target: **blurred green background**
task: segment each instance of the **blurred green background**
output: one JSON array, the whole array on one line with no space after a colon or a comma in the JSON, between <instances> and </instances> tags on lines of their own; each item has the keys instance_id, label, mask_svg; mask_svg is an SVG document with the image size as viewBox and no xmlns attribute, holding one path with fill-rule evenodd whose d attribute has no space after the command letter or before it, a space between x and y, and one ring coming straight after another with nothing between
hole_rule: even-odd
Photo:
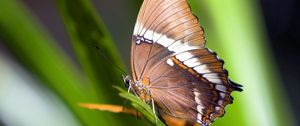
<instances>
[{"instance_id":1,"label":"blurred green background","mask_svg":"<svg viewBox=\"0 0 300 126\"><path fill-rule=\"evenodd\" d=\"M113 85L124 87L120 75L125 74L130 74L130 52L131 36L136 17L142 0L96 0L92 1L86 0L58 0L54 1L48 0L0 0L0 125L11 126L78 126L82 125L93 126L103 126L152 125L146 121L134 118L127 115L89 110L78 107L79 102L115 104L122 105L126 101L118 96L118 91L114 89ZM225 116L216 120L213 126L295 126L300 123L296 113L300 112L299 93L298 68L299 60L299 21L297 13L299 9L299 2L295 0L289 0L282 2L278 0L222 0L189 0L194 14L198 15L201 25L205 28L207 39L207 46L216 52L225 62L225 67L229 72L231 80L244 85L243 93L232 93L235 99L233 104L227 107ZM128 71L128 73L121 73L111 62ZM99 52L94 45L100 46Z\"/></svg>"}]
</instances>

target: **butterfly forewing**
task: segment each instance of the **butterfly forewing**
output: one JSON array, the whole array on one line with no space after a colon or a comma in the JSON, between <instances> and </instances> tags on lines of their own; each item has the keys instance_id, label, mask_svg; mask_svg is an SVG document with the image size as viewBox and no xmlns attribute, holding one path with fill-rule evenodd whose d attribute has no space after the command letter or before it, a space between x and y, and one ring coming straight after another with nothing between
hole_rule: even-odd
<instances>
[{"instance_id":1,"label":"butterfly forewing","mask_svg":"<svg viewBox=\"0 0 300 126\"><path fill-rule=\"evenodd\" d=\"M184 125L190 124L193 125L195 124L208 125L217 118L224 114L224 109L226 105L232 103L232 99L230 93L234 90L241 90L238 85L232 84L228 77L227 72L223 67L223 61L217 57L216 53L206 48L205 43L204 31L199 25L197 18L192 14L189 6L186 0L144 0L137 19L133 34L131 54L131 62L134 82L146 86L150 93L149 95L150 99L147 99L138 91L142 88L134 88L143 101L153 100L161 113L161 116L176 119L186 120ZM165 120L167 124L169 120Z\"/></svg>"},{"instance_id":2,"label":"butterfly forewing","mask_svg":"<svg viewBox=\"0 0 300 126\"><path fill-rule=\"evenodd\" d=\"M138 16L134 30L132 48L132 62L134 65L137 77L140 77L146 66L150 67L155 64L145 63L150 61L144 60L141 61L141 58L146 58L150 60L155 57L159 53L164 53L159 55L161 57L166 57L170 55L175 53L179 53L191 49L203 48L205 40L204 41L203 30L198 25L197 19L193 16L188 5L185 0L145 0L142 6ZM154 51L159 50L161 51Z\"/></svg>"}]
</instances>

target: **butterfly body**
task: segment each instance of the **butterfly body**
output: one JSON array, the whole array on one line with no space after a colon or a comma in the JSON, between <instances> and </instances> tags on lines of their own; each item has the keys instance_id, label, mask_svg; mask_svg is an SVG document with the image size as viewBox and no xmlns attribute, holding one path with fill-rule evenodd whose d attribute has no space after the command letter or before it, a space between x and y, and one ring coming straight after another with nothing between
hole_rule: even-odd
<instances>
[{"instance_id":1,"label":"butterfly body","mask_svg":"<svg viewBox=\"0 0 300 126\"><path fill-rule=\"evenodd\" d=\"M205 38L203 28L199 26L197 18L192 14L189 6L186 0L144 0L143 4L140 10L134 30L132 39L131 58L132 77L128 76L124 78L125 82L129 85L129 89L133 91L138 97L145 102L150 103L157 109L160 115L168 125L200 125L204 126L209 125L217 118L223 116L226 105L232 103L232 98L230 93L235 90L241 91L240 85L233 83L228 77L228 72L223 68L224 63L216 54L205 46Z\"/></svg>"}]
</instances>

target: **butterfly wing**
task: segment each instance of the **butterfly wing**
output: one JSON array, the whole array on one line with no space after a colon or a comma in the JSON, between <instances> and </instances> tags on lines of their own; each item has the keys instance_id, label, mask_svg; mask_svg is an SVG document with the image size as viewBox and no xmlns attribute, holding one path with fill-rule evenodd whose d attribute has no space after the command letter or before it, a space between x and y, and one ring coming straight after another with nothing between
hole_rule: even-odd
<instances>
[{"instance_id":1,"label":"butterfly wing","mask_svg":"<svg viewBox=\"0 0 300 126\"><path fill-rule=\"evenodd\" d=\"M164 58L174 54L189 50L196 49L204 47L205 39L203 31L199 26L197 18L191 13L189 6L185 0L144 0L144 1L139 13L134 30L133 37L131 54L132 60L133 76L134 80L139 78L145 74L145 70L149 70L151 67L159 62L164 61Z\"/></svg>"},{"instance_id":2,"label":"butterfly wing","mask_svg":"<svg viewBox=\"0 0 300 126\"><path fill-rule=\"evenodd\" d=\"M204 31L199 25L197 18L191 12L186 0L144 0L143 4L140 10L135 27L133 37L131 54L132 62L133 79L137 81L143 78L149 79L150 84L151 98L153 98L160 111L164 119L179 119L186 121L185 125L199 123L197 124L208 125L214 120L224 114L224 109L226 105L232 102L230 94L233 90L241 90L238 85L233 84L228 78L227 72L223 67L223 61L218 58L215 53L205 47L205 42ZM167 123L172 120L166 120ZM168 116L168 118L164 118L164 116Z\"/></svg>"},{"instance_id":3,"label":"butterfly wing","mask_svg":"<svg viewBox=\"0 0 300 126\"><path fill-rule=\"evenodd\" d=\"M173 116L175 118L181 118L192 124L197 122L204 125L208 125L217 118L223 115L225 107L232 102L231 92L235 90L241 90L238 85L235 84L229 80L226 70L223 69L223 61L218 58L216 54L207 49L198 49L176 55L169 58L173 63L163 62L154 68L150 75L151 93L152 97L156 102L157 105L162 109L163 113ZM185 58L181 57L182 55L186 55Z\"/></svg>"}]
</instances>

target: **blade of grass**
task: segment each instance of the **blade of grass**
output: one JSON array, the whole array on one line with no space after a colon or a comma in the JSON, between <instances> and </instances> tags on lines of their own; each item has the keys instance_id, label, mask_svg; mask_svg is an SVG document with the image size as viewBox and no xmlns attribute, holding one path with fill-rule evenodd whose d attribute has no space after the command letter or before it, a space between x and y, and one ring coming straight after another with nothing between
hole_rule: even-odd
<instances>
[{"instance_id":1,"label":"blade of grass","mask_svg":"<svg viewBox=\"0 0 300 126\"><path fill-rule=\"evenodd\" d=\"M122 101L118 96L116 91L112 87L113 83L115 85L123 84L122 80L120 77L123 73L119 70L124 68L122 63L110 36L100 18L97 14L94 8L89 0L57 0L56 2L62 18L70 37L78 59L83 71L87 76L87 82L90 91L93 95L97 95L98 99L97 101L88 101L91 102L105 103L116 104L120 104ZM126 125L128 120L125 120L113 115L109 115L106 113L100 113L102 120L106 120L100 125ZM99 49L98 51L95 46Z\"/></svg>"},{"instance_id":2,"label":"blade of grass","mask_svg":"<svg viewBox=\"0 0 300 126\"><path fill-rule=\"evenodd\" d=\"M52 88L67 104L70 109L78 119L82 124L87 125L94 125L98 123L97 116L95 113L88 111L77 106L78 101L91 101L91 96L86 96L84 91L82 87L81 88L82 82L81 77L76 70L76 69L67 56L54 44L55 42L49 37L45 31L32 15L28 11L19 1L15 0L0 0L0 7L1 8L0 15L0 36L4 43L10 50L19 60L22 63L33 73L48 86Z\"/></svg>"},{"instance_id":3,"label":"blade of grass","mask_svg":"<svg viewBox=\"0 0 300 126\"><path fill-rule=\"evenodd\" d=\"M134 107L145 116L145 118L153 124L157 125L158 126L165 126L163 122L159 120L153 112L149 105L148 105L144 102L142 101L136 96L130 93L129 93L125 90L121 88L116 86L115 88L120 91L119 95L124 98L129 100L129 102L130 100L133 107Z\"/></svg>"},{"instance_id":4,"label":"blade of grass","mask_svg":"<svg viewBox=\"0 0 300 126\"><path fill-rule=\"evenodd\" d=\"M57 4L62 18L72 41L72 44L76 52L78 60L83 70L88 76L88 83L91 87L91 90L98 95L100 101L111 101L118 102L120 99L117 98L117 93L113 93L112 84L121 84L123 83L120 77L122 74L114 64L118 65L122 69L124 68L119 56L113 43L104 25L99 18L91 4L89 0L57 0ZM108 95L102 95L104 94L110 94Z\"/></svg>"}]
</instances>

